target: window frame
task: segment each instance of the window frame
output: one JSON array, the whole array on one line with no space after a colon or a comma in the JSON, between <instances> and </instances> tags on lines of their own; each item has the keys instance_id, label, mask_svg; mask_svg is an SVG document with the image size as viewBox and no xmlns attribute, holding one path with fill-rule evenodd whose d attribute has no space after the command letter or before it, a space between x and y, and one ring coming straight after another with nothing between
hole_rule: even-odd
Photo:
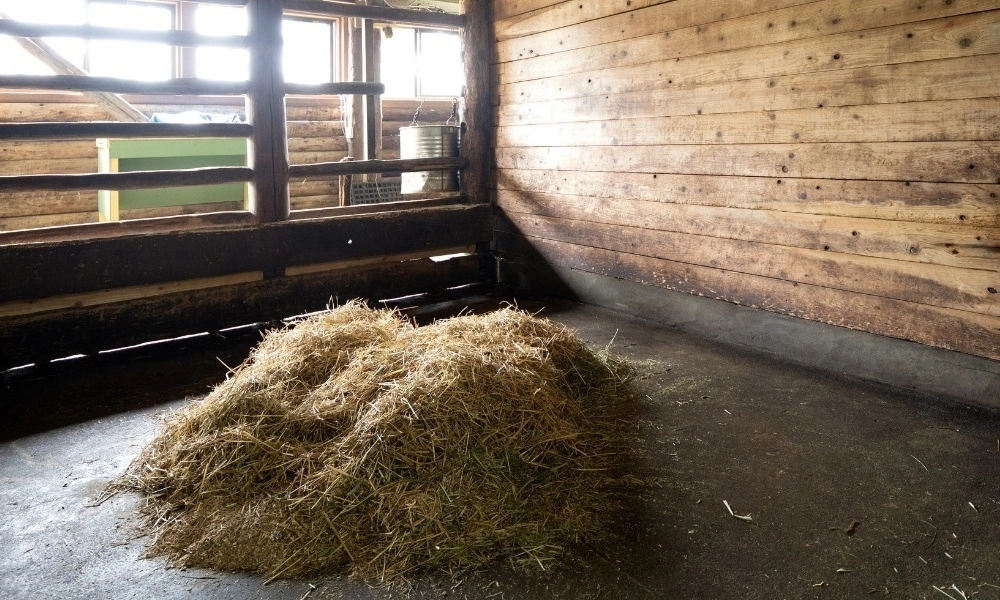
<instances>
[{"instance_id":1,"label":"window frame","mask_svg":"<svg viewBox=\"0 0 1000 600\"><path fill-rule=\"evenodd\" d=\"M417 67L413 75L413 83L412 87L413 95L409 96L387 97L388 99L400 101L425 99L430 100L442 100L460 95L461 91L456 94L442 95L425 95L421 84L422 74L419 67L421 63L420 59L422 48L422 36L426 33L450 33L460 37L461 34L459 29L439 27L394 27L390 24L385 24L383 28L387 27L394 30L403 29L414 30L414 62Z\"/></svg>"}]
</instances>

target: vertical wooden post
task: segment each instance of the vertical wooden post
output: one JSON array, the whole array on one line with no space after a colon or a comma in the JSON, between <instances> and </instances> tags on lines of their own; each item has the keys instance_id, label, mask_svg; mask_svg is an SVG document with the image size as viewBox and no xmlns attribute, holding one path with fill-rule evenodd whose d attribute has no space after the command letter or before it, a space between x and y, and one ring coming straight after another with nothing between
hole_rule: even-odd
<instances>
[{"instance_id":1,"label":"vertical wooden post","mask_svg":"<svg viewBox=\"0 0 1000 600\"><path fill-rule=\"evenodd\" d=\"M248 157L249 163L254 172L249 207L260 223L286 219L289 213L288 178L288 157L284 84L282 64L282 0L250 0L247 4L250 44L250 90L246 97L246 113L253 130L250 140Z\"/></svg>"},{"instance_id":2,"label":"vertical wooden post","mask_svg":"<svg viewBox=\"0 0 1000 600\"><path fill-rule=\"evenodd\" d=\"M373 161L376 157L376 102L378 98L374 95L369 94L364 97L364 159ZM374 27L374 22L370 19L362 19L363 57L364 82L377 82L375 61L376 55L374 38L376 34Z\"/></svg>"},{"instance_id":3,"label":"vertical wooden post","mask_svg":"<svg viewBox=\"0 0 1000 600\"><path fill-rule=\"evenodd\" d=\"M466 25L462 33L462 52L466 82L466 86L461 105L461 135L460 156L468 160L469 164L461 174L462 191L471 203L489 202L492 159L491 137L492 133L492 118L490 68L492 53L492 18L491 11L493 3L487 0L460 0L460 12L466 16Z\"/></svg>"}]
</instances>

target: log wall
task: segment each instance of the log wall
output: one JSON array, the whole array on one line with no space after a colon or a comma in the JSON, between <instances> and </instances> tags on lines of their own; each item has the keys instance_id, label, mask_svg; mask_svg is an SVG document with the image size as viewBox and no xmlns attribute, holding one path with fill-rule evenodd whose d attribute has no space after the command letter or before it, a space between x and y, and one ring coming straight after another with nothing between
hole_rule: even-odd
<instances>
[{"instance_id":1,"label":"log wall","mask_svg":"<svg viewBox=\"0 0 1000 600\"><path fill-rule=\"evenodd\" d=\"M1000 360L1000 0L885 0L875 3L846 0L615 0L494 0L496 201L500 209L495 241L503 272L514 278L540 274L542 264L595 273Z\"/></svg>"},{"instance_id":2,"label":"log wall","mask_svg":"<svg viewBox=\"0 0 1000 600\"><path fill-rule=\"evenodd\" d=\"M347 144L344 136L340 109L335 100L289 100L287 125L291 164L307 164L338 161L347 156ZM0 231L97 222L97 192L33 192L29 193L0 193ZM89 173L97 171L97 152L94 141L25 141L5 143L0 149L0 175L63 173ZM0 101L0 122L102 121L111 118L103 109L78 97L68 96L63 100L49 96L33 101L22 100L9 94L6 102ZM289 186L292 210L340 206L338 180L334 179L293 180ZM399 158L399 127L409 125L418 103L403 101L386 103L384 115L383 158ZM157 112L174 113L189 110L197 110L212 113L244 113L242 104L213 103L197 105L185 102L155 104L148 102L136 102L136 106L147 115ZM238 203L170 207L159 209L123 211L122 219L131 219L200 212L242 210ZM451 100L426 102L421 111L421 123L443 123L451 113Z\"/></svg>"}]
</instances>

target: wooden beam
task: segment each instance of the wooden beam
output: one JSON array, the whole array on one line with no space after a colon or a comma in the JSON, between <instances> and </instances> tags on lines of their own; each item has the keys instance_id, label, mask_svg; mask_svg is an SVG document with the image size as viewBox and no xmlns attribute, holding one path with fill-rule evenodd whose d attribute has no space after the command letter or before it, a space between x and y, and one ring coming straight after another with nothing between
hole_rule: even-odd
<instances>
[{"instance_id":1,"label":"wooden beam","mask_svg":"<svg viewBox=\"0 0 1000 600\"><path fill-rule=\"evenodd\" d=\"M90 353L147 342L283 318L323 309L333 299L342 302L355 298L365 298L372 302L416 294L442 292L452 287L483 282L487 279L477 254L439 262L428 259L395 260L294 276L238 282L199 289L164 288L160 294L92 306L0 319L0 369L81 353Z\"/></svg>"},{"instance_id":2,"label":"wooden beam","mask_svg":"<svg viewBox=\"0 0 1000 600\"><path fill-rule=\"evenodd\" d=\"M58 123L0 123L0 140L58 140L112 138L186 138L209 137L248 137L252 132L252 126L242 123L209 123L187 124L165 123L62 122Z\"/></svg>"},{"instance_id":3,"label":"wooden beam","mask_svg":"<svg viewBox=\"0 0 1000 600\"><path fill-rule=\"evenodd\" d=\"M465 26L465 17L461 15L424 11L352 4L347 3L321 0L284 0L284 7L287 11L318 15L349 17L368 19L383 23L397 23L409 25L421 25L457 28Z\"/></svg>"},{"instance_id":4,"label":"wooden beam","mask_svg":"<svg viewBox=\"0 0 1000 600\"><path fill-rule=\"evenodd\" d=\"M114 190L237 183L252 181L254 174L253 170L246 167L208 167L195 169L159 171L139 171L122 173L71 174L20 175L0 176L0 192L47 189L60 191L109 189Z\"/></svg>"},{"instance_id":5,"label":"wooden beam","mask_svg":"<svg viewBox=\"0 0 1000 600\"><path fill-rule=\"evenodd\" d=\"M368 94L364 98L364 160L376 160L376 123L377 99L375 95ZM382 35L375 32L373 20L364 18L361 29L362 33L363 61L364 82L373 83L377 81L375 74L375 35Z\"/></svg>"},{"instance_id":6,"label":"wooden beam","mask_svg":"<svg viewBox=\"0 0 1000 600\"><path fill-rule=\"evenodd\" d=\"M121 236L105 239L83 239L71 242L12 245L0 245L0 303L15 302L49 297L255 271L280 272L289 267L444 248L490 241L492 217L488 206L451 206L317 220L274 223L261 227Z\"/></svg>"},{"instance_id":7,"label":"wooden beam","mask_svg":"<svg viewBox=\"0 0 1000 600\"><path fill-rule=\"evenodd\" d=\"M250 88L246 97L246 112L249 122L255 129L250 139L248 160L255 173L249 205L251 211L262 224L286 219L290 210L288 192L288 154L286 130L285 84L282 69L282 0L258 0L247 4L250 37L254 42L250 49Z\"/></svg>"},{"instance_id":8,"label":"wooden beam","mask_svg":"<svg viewBox=\"0 0 1000 600\"><path fill-rule=\"evenodd\" d=\"M83 77L88 76L87 72L81 69L66 59L40 39L28 38L14 38L14 41L26 51L58 74L65 76ZM93 90L98 93L91 94L94 102L114 117L120 120L128 122L148 122L148 117L119 96L105 92L109 90ZM5 21L9 19L5 14L0 13L0 19ZM0 80L8 78L3 76Z\"/></svg>"},{"instance_id":9,"label":"wooden beam","mask_svg":"<svg viewBox=\"0 0 1000 600\"><path fill-rule=\"evenodd\" d=\"M483 0L460 0L460 10L466 18L467 24L462 33L463 59L466 83L461 105L461 121L460 156L468 160L468 167L462 172L461 181L462 191L474 202L488 202L492 160L492 113L490 67L492 56L492 2Z\"/></svg>"},{"instance_id":10,"label":"wooden beam","mask_svg":"<svg viewBox=\"0 0 1000 600\"><path fill-rule=\"evenodd\" d=\"M73 74L71 75L10 75L0 76L0 88L13 89L39 89L48 90L142 94L203 95L240 95L246 93L250 86L249 82L243 81L228 82L207 80L192 78L179 78L160 81L142 81L108 77L97 77L86 75Z\"/></svg>"},{"instance_id":11,"label":"wooden beam","mask_svg":"<svg viewBox=\"0 0 1000 600\"><path fill-rule=\"evenodd\" d=\"M249 44L247 36L213 36L198 34L191 31L172 30L156 31L93 26L89 25L73 25L24 23L5 18L0 20L0 35L29 38L60 37L132 41L151 43L161 43L181 47L215 47L246 48Z\"/></svg>"},{"instance_id":12,"label":"wooden beam","mask_svg":"<svg viewBox=\"0 0 1000 600\"><path fill-rule=\"evenodd\" d=\"M289 172L290 178L315 177L329 177L352 174L391 173L442 170L456 168L464 168L468 163L466 159L459 157L440 157L436 158L357 161L351 161L302 165L291 165Z\"/></svg>"},{"instance_id":13,"label":"wooden beam","mask_svg":"<svg viewBox=\"0 0 1000 600\"><path fill-rule=\"evenodd\" d=\"M0 232L0 245L55 243L61 243L87 240L91 241L129 236L198 231L232 229L240 227L248 227L254 224L255 219L252 214L245 211L231 211L149 218L145 218L108 222L89 222L60 226L52 226L36 229ZM96 193L90 206L96 206Z\"/></svg>"},{"instance_id":14,"label":"wooden beam","mask_svg":"<svg viewBox=\"0 0 1000 600\"><path fill-rule=\"evenodd\" d=\"M383 83L362 81L349 81L345 82L335 82L320 84L285 84L285 93L292 95L366 95L371 96L383 94L385 87Z\"/></svg>"},{"instance_id":15,"label":"wooden beam","mask_svg":"<svg viewBox=\"0 0 1000 600\"><path fill-rule=\"evenodd\" d=\"M464 196L448 196L441 198L406 200L368 204L361 204L353 206L339 206L310 209L295 210L288 219L292 220L301 220L340 216L379 213L388 211L417 209L459 205L466 204Z\"/></svg>"}]
</instances>

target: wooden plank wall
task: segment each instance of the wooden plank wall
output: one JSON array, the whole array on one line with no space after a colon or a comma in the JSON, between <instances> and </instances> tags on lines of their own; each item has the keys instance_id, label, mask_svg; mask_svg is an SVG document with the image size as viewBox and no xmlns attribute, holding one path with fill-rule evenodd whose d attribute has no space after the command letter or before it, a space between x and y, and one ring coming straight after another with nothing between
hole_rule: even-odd
<instances>
[{"instance_id":1,"label":"wooden plank wall","mask_svg":"<svg viewBox=\"0 0 1000 600\"><path fill-rule=\"evenodd\" d=\"M496 197L500 209L495 244L502 265L513 271L537 272L540 264L601 274L1000 360L1000 48L1000 0L746 0L494 0L496 41Z\"/></svg>"},{"instance_id":2,"label":"wooden plank wall","mask_svg":"<svg viewBox=\"0 0 1000 600\"><path fill-rule=\"evenodd\" d=\"M287 111L290 159L294 165L339 161L347 155L340 110L335 100L291 100ZM97 222L97 192L33 192L0 194L0 231ZM97 152L93 141L75 141L9 142L0 147L0 175L59 173L89 173L97 170ZM109 115L97 105L79 101L60 102L47 99L40 102L0 102L0 122L100 121L109 119ZM339 187L336 179L290 181L291 209L296 210L339 206ZM399 158L399 127L409 125L418 103L403 101L385 103L383 135L384 158ZM158 104L140 103L136 106L148 115L157 112L174 113L189 110L223 114L243 113L243 106L228 104ZM192 211L205 212L243 209L236 202L209 205L126 211L122 215L124 219L174 215ZM443 123L451 113L451 100L426 102L421 111L421 124Z\"/></svg>"}]
</instances>

